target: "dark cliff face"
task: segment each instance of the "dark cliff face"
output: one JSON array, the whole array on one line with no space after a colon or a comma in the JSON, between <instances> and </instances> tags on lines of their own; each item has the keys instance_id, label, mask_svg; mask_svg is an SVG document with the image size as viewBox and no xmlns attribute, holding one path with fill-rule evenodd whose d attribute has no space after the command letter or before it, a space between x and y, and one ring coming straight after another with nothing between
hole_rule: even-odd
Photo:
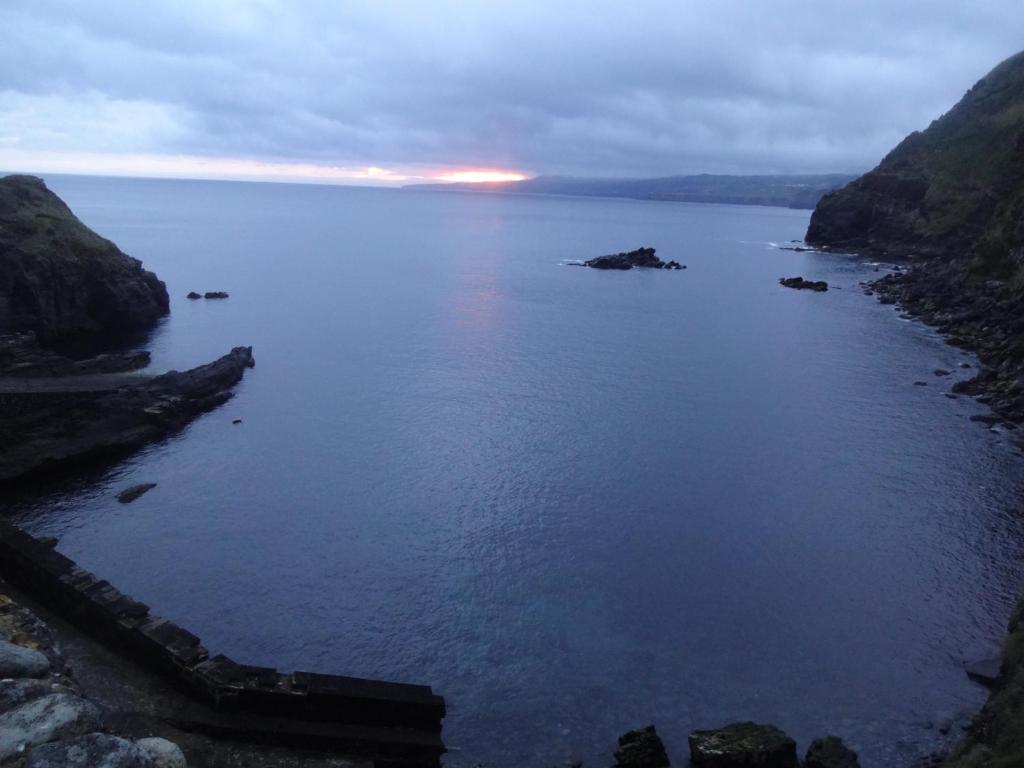
<instances>
[{"instance_id":1,"label":"dark cliff face","mask_svg":"<svg viewBox=\"0 0 1024 768\"><path fill-rule=\"evenodd\" d=\"M34 331L42 341L54 341L131 332L147 328L168 311L168 296L165 285L153 273L142 269L141 262L122 253L114 244L93 232L76 218L69 208L37 178L29 176L8 176L0 179L0 333Z\"/></svg>"},{"instance_id":2,"label":"dark cliff face","mask_svg":"<svg viewBox=\"0 0 1024 768\"><path fill-rule=\"evenodd\" d=\"M815 245L892 256L951 256L968 260L971 272L1002 278L1016 277L1024 261L1024 240L1024 52L1001 63L967 92L957 105L925 130L910 135L885 157L875 169L842 188L823 197L812 216L806 240Z\"/></svg>"}]
</instances>

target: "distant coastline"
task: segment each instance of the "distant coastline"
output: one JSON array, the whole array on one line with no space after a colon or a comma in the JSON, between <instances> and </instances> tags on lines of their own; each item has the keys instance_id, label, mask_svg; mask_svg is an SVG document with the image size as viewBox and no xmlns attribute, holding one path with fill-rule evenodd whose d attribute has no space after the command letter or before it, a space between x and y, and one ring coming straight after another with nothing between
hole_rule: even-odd
<instances>
[{"instance_id":1,"label":"distant coastline","mask_svg":"<svg viewBox=\"0 0 1024 768\"><path fill-rule=\"evenodd\" d=\"M644 179L610 179L561 176L540 176L520 181L459 183L434 183L406 185L403 189L427 191L547 195L621 198L654 201L768 206L810 210L814 208L824 195L845 185L856 178L855 174L786 175L724 175L700 174Z\"/></svg>"}]
</instances>

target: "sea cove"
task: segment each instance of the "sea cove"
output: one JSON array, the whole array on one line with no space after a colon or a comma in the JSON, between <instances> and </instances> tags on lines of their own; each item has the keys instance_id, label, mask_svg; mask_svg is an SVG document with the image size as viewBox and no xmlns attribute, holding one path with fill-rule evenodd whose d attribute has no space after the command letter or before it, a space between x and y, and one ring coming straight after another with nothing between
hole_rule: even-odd
<instances>
[{"instance_id":1,"label":"sea cove","mask_svg":"<svg viewBox=\"0 0 1024 768\"><path fill-rule=\"evenodd\" d=\"M244 340L259 359L229 404L106 473L81 476L23 504L11 497L14 521L35 533L60 537L62 551L201 636L211 648L250 663L428 683L448 701L445 735L450 766L601 763L619 732L654 721L673 755L682 753L689 730L747 718L777 723L801 742L834 731L859 750L864 767L907 761L949 744L986 695L963 675L963 662L995 652L1020 578L1019 460L1006 436L967 421L983 407L943 396L973 360L862 292L859 283L885 273L853 256L780 250L806 231L808 212L771 208L307 186L52 177L46 181L88 225L147 263L169 286L172 311L146 341L155 371L199 365ZM567 263L644 246L689 269L612 272L567 268ZM788 290L776 281L791 274L829 282L828 293ZM118 490L145 481L158 486L127 507L116 502ZM227 301L188 301L191 291L228 290Z\"/></svg>"}]
</instances>

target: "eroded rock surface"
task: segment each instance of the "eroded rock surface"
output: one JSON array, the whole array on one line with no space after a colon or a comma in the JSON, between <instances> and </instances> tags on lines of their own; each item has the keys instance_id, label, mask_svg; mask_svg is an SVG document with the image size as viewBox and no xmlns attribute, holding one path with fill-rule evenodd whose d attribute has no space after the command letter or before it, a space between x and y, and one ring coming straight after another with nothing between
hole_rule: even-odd
<instances>
[{"instance_id":1,"label":"eroded rock surface","mask_svg":"<svg viewBox=\"0 0 1024 768\"><path fill-rule=\"evenodd\" d=\"M775 726L741 721L718 729L694 731L689 737L692 765L696 768L797 768L798 764L795 741Z\"/></svg>"}]
</instances>

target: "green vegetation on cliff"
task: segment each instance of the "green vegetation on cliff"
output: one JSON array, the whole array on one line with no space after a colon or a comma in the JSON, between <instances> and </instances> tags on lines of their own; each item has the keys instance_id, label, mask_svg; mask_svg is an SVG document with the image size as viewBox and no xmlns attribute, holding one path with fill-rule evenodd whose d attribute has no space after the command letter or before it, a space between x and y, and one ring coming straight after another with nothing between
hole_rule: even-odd
<instances>
[{"instance_id":1,"label":"green vegetation on cliff","mask_svg":"<svg viewBox=\"0 0 1024 768\"><path fill-rule=\"evenodd\" d=\"M1004 61L972 87L956 106L921 132L912 133L867 174L823 198L812 215L806 241L816 246L894 257L914 257L914 268L875 282L876 291L944 333L952 343L976 352L983 366L977 377L961 384L960 393L987 396L997 417L1017 425L1024 422L1024 51ZM1000 679L990 698L963 741L944 762L945 768L1021 768L1024 764L1024 600L1014 614L1003 652Z\"/></svg>"},{"instance_id":2,"label":"green vegetation on cliff","mask_svg":"<svg viewBox=\"0 0 1024 768\"><path fill-rule=\"evenodd\" d=\"M1022 280L1024 229L1024 51L1004 61L972 87L956 106L921 132L913 133L891 151L874 170L823 198L813 213L806 240L814 245L894 256L952 256L969 260L971 273L985 277Z\"/></svg>"},{"instance_id":3,"label":"green vegetation on cliff","mask_svg":"<svg viewBox=\"0 0 1024 768\"><path fill-rule=\"evenodd\" d=\"M153 273L143 269L140 261L121 252L116 246L84 225L41 179L32 176L14 175L0 178L0 334L33 332L44 342L127 333L147 329L168 312L169 300L165 285Z\"/></svg>"}]
</instances>

